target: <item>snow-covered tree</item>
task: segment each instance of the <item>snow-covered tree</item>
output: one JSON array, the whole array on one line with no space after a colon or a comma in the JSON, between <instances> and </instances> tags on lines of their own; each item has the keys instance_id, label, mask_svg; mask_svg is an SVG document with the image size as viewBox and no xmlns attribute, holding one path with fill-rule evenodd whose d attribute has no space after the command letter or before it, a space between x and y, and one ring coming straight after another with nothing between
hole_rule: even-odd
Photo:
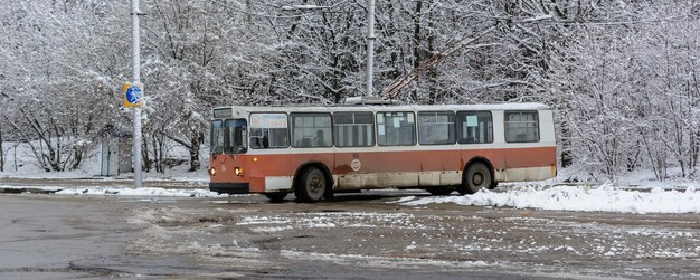
<instances>
[{"instance_id":1,"label":"snow-covered tree","mask_svg":"<svg viewBox=\"0 0 700 280\"><path fill-rule=\"evenodd\" d=\"M377 3L374 85L376 95L398 81L407 81L396 97L407 102L427 104L501 101L541 101L556 107L562 165L601 180L615 179L638 170L652 170L657 180L697 178L700 149L700 91L697 76L699 50L697 16L700 4L694 1L502 0L453 1L449 0L378 1ZM284 0L262 1L142 0L142 78L147 98L143 121L144 167L163 172L169 144L186 147L190 170L200 169L201 148L205 146L211 107L223 105L268 105L282 102L337 101L347 96L365 95L367 5L363 0ZM109 125L129 130L130 110L120 108L120 83L130 80L130 6L122 1L96 0L80 1L56 0L52 1L0 1L0 97L2 101L0 137L29 140L36 148L37 163L51 170L78 168L98 130Z\"/></svg>"}]
</instances>

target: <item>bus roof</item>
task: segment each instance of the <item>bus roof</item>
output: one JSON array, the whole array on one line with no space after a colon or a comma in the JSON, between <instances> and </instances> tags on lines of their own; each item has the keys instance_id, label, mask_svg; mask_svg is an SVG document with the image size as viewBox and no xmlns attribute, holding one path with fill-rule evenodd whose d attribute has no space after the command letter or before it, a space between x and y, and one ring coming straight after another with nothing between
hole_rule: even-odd
<instances>
[{"instance_id":1,"label":"bus roof","mask_svg":"<svg viewBox=\"0 0 700 280\"><path fill-rule=\"evenodd\" d=\"M232 108L236 111L253 112L285 112L289 111L300 112L333 112L356 111L440 111L477 110L534 110L551 109L546 104L532 102L524 103L520 103L501 103L481 104L459 105L413 105L391 106L238 106L218 107L213 110Z\"/></svg>"}]
</instances>

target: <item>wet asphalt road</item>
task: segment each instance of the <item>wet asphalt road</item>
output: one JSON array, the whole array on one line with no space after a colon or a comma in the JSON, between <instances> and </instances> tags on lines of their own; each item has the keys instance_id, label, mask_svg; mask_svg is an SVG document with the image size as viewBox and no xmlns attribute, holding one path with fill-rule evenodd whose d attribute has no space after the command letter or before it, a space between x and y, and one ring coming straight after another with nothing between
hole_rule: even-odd
<instances>
[{"instance_id":1,"label":"wet asphalt road","mask_svg":"<svg viewBox=\"0 0 700 280\"><path fill-rule=\"evenodd\" d=\"M402 195L426 195L422 193L373 192L353 195L339 195L337 201L317 204L297 204L289 200L281 204L270 204L263 196L243 196L227 198L162 198L61 196L57 195L0 195L0 279L695 279L700 277L700 219L695 215L633 215L594 213L553 212L505 208L469 207L452 205L406 206L393 203Z\"/></svg>"}]
</instances>

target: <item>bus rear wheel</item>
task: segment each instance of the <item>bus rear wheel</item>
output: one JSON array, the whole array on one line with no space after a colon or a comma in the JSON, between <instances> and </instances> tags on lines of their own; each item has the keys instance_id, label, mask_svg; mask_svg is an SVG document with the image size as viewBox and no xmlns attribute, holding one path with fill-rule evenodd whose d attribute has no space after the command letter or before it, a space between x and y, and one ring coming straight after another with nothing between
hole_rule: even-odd
<instances>
[{"instance_id":1,"label":"bus rear wheel","mask_svg":"<svg viewBox=\"0 0 700 280\"><path fill-rule=\"evenodd\" d=\"M319 168L315 167L311 167L304 170L299 179L299 182L295 188L294 192L298 200L302 202L317 202L321 200L324 196L327 196L326 192L328 187L328 183L323 172Z\"/></svg>"},{"instance_id":2,"label":"bus rear wheel","mask_svg":"<svg viewBox=\"0 0 700 280\"><path fill-rule=\"evenodd\" d=\"M463 195L468 194L473 194L484 188L488 188L492 186L493 180L489 167L482 163L474 163L469 166L466 171L464 176L462 185L458 188L458 192Z\"/></svg>"},{"instance_id":3,"label":"bus rear wheel","mask_svg":"<svg viewBox=\"0 0 700 280\"><path fill-rule=\"evenodd\" d=\"M283 202L284 198L286 197L287 193L265 193L267 194L263 194L273 203L279 203Z\"/></svg>"}]
</instances>

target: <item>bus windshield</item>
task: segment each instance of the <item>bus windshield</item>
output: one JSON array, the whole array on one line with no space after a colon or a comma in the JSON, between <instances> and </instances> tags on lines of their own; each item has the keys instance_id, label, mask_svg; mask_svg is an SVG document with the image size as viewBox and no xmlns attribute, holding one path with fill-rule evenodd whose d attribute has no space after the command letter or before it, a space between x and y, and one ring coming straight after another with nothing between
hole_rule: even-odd
<instances>
[{"instance_id":1,"label":"bus windshield","mask_svg":"<svg viewBox=\"0 0 700 280\"><path fill-rule=\"evenodd\" d=\"M219 154L223 153L228 154L241 154L247 152L247 145L246 141L247 137L247 121L244 119L230 119L226 120L215 120L211 122L211 133L210 137L211 145L210 154Z\"/></svg>"}]
</instances>

